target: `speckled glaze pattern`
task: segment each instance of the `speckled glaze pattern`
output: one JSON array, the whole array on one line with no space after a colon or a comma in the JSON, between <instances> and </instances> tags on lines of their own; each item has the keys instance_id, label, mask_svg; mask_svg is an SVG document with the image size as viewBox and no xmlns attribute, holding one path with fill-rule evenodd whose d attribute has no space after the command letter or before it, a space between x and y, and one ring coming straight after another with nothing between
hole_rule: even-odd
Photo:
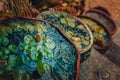
<instances>
[{"instance_id":1,"label":"speckled glaze pattern","mask_svg":"<svg viewBox=\"0 0 120 80\"><path fill-rule=\"evenodd\" d=\"M104 26L93 19L90 18L85 16L82 16L78 18L83 21L88 25L92 32L94 38L93 39L94 43L94 47L98 49L102 49L101 50L105 48L110 46L111 44L111 37L109 32Z\"/></svg>"},{"instance_id":2,"label":"speckled glaze pattern","mask_svg":"<svg viewBox=\"0 0 120 80\"><path fill-rule=\"evenodd\" d=\"M52 11L48 10L50 11L45 11L38 15L38 18L43 19L49 22L50 22L55 25L58 26L59 29L64 32L69 39L76 45L77 49L79 49L80 52L87 51L87 49L90 49L86 47L91 46L92 42L93 44L92 39L92 34L90 30L91 29L86 28L88 29L86 29L85 25L84 25L72 17L70 16L65 12Z\"/></svg>"},{"instance_id":3,"label":"speckled glaze pattern","mask_svg":"<svg viewBox=\"0 0 120 80\"><path fill-rule=\"evenodd\" d=\"M23 77L23 75L27 76L26 80L31 80L29 79L34 78L34 72L38 72L39 76L36 78L34 79L45 80L49 80L47 79L56 80L64 80L62 79L69 80L74 80L75 75L76 71L75 67L76 63L76 51L72 44L66 40L66 38L59 32L52 26L54 25L52 25L40 20L38 21L30 20L15 18L6 19L1 22L0 25L0 74L4 73L4 71L11 72L12 72L13 77L10 77L10 79L14 79L17 75L19 72Z\"/></svg>"},{"instance_id":4,"label":"speckled glaze pattern","mask_svg":"<svg viewBox=\"0 0 120 80\"><path fill-rule=\"evenodd\" d=\"M81 21L79 20L75 17L71 15L66 13L67 12L60 11L62 12L49 10L47 11L45 11L41 13L36 17L39 19L41 19L46 20L46 21L51 23L57 26L58 29L64 33L67 38L69 38L69 39L75 46L77 50L77 56L76 67L77 71L76 69L76 75L75 80L78 80L79 79L80 71L80 62L81 58L79 57L83 57L82 58L82 59L86 59L90 54L90 52L89 51L93 43L93 37L91 31L86 24L85 24ZM82 53L82 56L81 55Z\"/></svg>"},{"instance_id":5,"label":"speckled glaze pattern","mask_svg":"<svg viewBox=\"0 0 120 80\"><path fill-rule=\"evenodd\" d=\"M108 28L108 30L112 36L113 35L116 33L117 29L116 25L110 16L105 13L102 11L96 9L92 9L84 12L84 16L87 16L97 21L103 25L104 25L107 30Z\"/></svg>"}]
</instances>

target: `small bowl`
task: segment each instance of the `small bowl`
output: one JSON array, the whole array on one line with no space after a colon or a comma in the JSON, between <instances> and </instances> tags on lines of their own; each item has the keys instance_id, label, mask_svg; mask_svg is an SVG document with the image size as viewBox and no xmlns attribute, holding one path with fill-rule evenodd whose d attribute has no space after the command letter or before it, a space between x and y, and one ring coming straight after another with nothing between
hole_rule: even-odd
<instances>
[{"instance_id":1,"label":"small bowl","mask_svg":"<svg viewBox=\"0 0 120 80\"><path fill-rule=\"evenodd\" d=\"M99 51L103 53L107 51L110 46L111 46L112 42L111 36L109 32L102 24L95 20L89 17L85 16L80 16L79 19L86 23L89 27L91 30L93 35L94 47L95 48Z\"/></svg>"},{"instance_id":2,"label":"small bowl","mask_svg":"<svg viewBox=\"0 0 120 80\"><path fill-rule=\"evenodd\" d=\"M106 27L109 31L111 35L114 35L116 33L117 29L116 25L110 16L108 15L104 12L97 9L91 9L87 11L85 11L84 16L87 16L93 19L94 19Z\"/></svg>"}]
</instances>

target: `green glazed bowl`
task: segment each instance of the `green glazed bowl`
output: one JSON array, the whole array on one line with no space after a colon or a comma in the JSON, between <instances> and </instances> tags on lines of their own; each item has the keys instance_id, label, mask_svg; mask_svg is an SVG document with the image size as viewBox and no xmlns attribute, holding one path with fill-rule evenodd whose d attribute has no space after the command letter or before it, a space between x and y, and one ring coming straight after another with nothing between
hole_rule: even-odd
<instances>
[{"instance_id":1,"label":"green glazed bowl","mask_svg":"<svg viewBox=\"0 0 120 80\"><path fill-rule=\"evenodd\" d=\"M19 78L19 79L23 80L29 80L33 79L38 80L46 80L50 79L54 80L58 79L62 80L65 79L70 80L68 79L74 80L76 73L76 59L77 61L76 49L72 43L59 31L55 28L55 26L42 20L35 19L17 18L7 18L5 19L0 19L0 75L1 77L0 78L6 80L15 80Z\"/></svg>"},{"instance_id":2,"label":"green glazed bowl","mask_svg":"<svg viewBox=\"0 0 120 80\"><path fill-rule=\"evenodd\" d=\"M91 47L93 43L93 37L91 31L85 23L84 23L80 20L79 20L75 17L71 15L66 13L67 12L60 11L62 12L49 10L47 11L45 11L41 13L37 16L38 19L42 19L45 20L50 23L56 25L56 27L66 35L66 37L68 37L71 41L72 42L73 42L76 47L77 47L78 51L82 54L88 51Z\"/></svg>"},{"instance_id":3,"label":"green glazed bowl","mask_svg":"<svg viewBox=\"0 0 120 80\"><path fill-rule=\"evenodd\" d=\"M112 43L111 35L110 34L109 30L108 30L101 24L97 21L89 17L85 16L80 16L79 19L83 21L88 25L91 30L93 35L94 47L95 48L100 51L102 52L106 52L106 51L110 46Z\"/></svg>"}]
</instances>

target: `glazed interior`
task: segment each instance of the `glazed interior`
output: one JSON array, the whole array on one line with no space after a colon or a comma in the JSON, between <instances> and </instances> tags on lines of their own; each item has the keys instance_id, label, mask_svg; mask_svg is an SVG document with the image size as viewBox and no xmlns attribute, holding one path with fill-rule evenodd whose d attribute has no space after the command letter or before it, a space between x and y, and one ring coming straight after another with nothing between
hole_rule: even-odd
<instances>
[{"instance_id":1,"label":"glazed interior","mask_svg":"<svg viewBox=\"0 0 120 80\"><path fill-rule=\"evenodd\" d=\"M87 16L93 19L94 19L99 22L103 25L110 31L111 35L115 34L116 30L116 26L112 19L107 15L102 12L98 10L89 10L91 11L86 11L85 16Z\"/></svg>"},{"instance_id":2,"label":"glazed interior","mask_svg":"<svg viewBox=\"0 0 120 80\"><path fill-rule=\"evenodd\" d=\"M93 35L93 39L95 47L99 49L101 48L101 49L105 47L110 45L111 41L111 38L109 32L108 32L106 28L105 30L105 27L103 25L96 21L88 17L82 16L80 16L79 19L83 21L88 25L91 30Z\"/></svg>"},{"instance_id":3,"label":"glazed interior","mask_svg":"<svg viewBox=\"0 0 120 80\"><path fill-rule=\"evenodd\" d=\"M5 75L6 73L6 78L10 79L14 79L17 77L28 80L33 79L47 80L48 79L61 79L61 80L65 79L69 79L74 80L74 78L76 71L75 67L76 63L76 51L72 44L57 30L50 24L43 21L38 21L22 19L14 18L9 18L11 19L6 19L1 22L0 25L0 68L0 75Z\"/></svg>"},{"instance_id":4,"label":"glazed interior","mask_svg":"<svg viewBox=\"0 0 120 80\"><path fill-rule=\"evenodd\" d=\"M77 48L80 53L83 53L87 51L91 48L93 41L92 41L93 39L92 34L90 30L87 25L86 25L78 20L77 20L73 17L70 16L65 12L52 11L48 10L50 11L45 11L38 15L39 20L40 19L43 19L55 25L62 31L64 32L62 33L66 33L65 34L74 44Z\"/></svg>"}]
</instances>

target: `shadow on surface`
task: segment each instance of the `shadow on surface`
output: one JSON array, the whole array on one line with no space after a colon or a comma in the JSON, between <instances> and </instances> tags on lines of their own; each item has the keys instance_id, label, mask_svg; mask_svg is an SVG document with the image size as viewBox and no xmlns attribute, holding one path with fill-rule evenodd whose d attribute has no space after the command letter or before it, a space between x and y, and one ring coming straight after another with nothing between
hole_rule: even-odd
<instances>
[{"instance_id":1,"label":"shadow on surface","mask_svg":"<svg viewBox=\"0 0 120 80\"><path fill-rule=\"evenodd\" d=\"M120 48L117 44L113 43L110 48L109 51L104 54L104 56L108 58L109 60L115 64L120 67Z\"/></svg>"}]
</instances>

